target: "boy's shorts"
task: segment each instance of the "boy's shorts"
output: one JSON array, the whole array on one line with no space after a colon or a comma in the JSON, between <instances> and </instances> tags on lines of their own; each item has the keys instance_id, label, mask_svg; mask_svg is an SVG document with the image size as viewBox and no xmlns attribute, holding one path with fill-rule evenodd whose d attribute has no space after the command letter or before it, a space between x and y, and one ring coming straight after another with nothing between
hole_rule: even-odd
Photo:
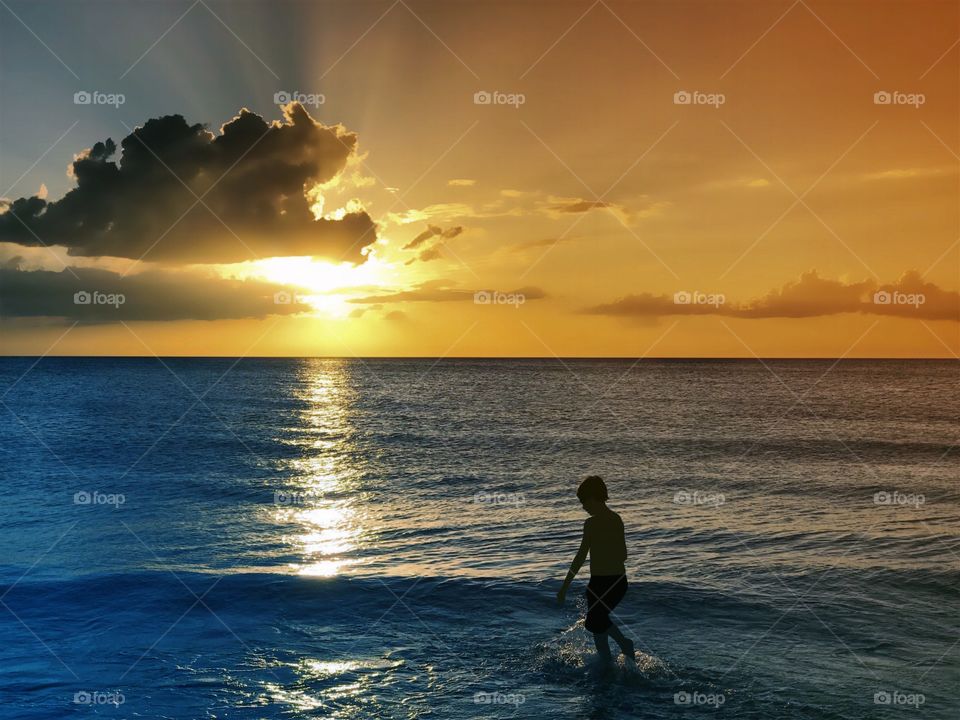
<instances>
[{"instance_id":1,"label":"boy's shorts","mask_svg":"<svg viewBox=\"0 0 960 720\"><path fill-rule=\"evenodd\" d=\"M586 590L587 602L587 610L585 622L585 628L592 633L602 633L607 631L612 623L609 617L610 612L616 607L623 598L627 590L627 580L625 575L616 575L612 576L591 576Z\"/></svg>"}]
</instances>

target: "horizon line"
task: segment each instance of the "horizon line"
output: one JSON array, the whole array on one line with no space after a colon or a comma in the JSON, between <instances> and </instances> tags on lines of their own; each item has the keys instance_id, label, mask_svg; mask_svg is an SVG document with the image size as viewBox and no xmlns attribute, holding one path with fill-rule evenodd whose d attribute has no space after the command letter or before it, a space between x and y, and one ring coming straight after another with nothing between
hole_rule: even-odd
<instances>
[{"instance_id":1,"label":"horizon line","mask_svg":"<svg viewBox=\"0 0 960 720\"><path fill-rule=\"evenodd\" d=\"M549 356L526 355L510 356L486 356L380 355L358 356L324 355L164 355L139 354L119 355L104 354L88 355L66 354L27 355L21 354L0 354L0 359L37 359L49 358L72 359L173 359L296 360L315 359L344 360L431 360L439 362L445 360L483 360L487 361L546 360L564 361L569 360L596 360L671 361L807 361L960 361L959 357L943 356L916 357L912 356L874 356L866 357L834 356L642 356L615 355L601 356L579 355Z\"/></svg>"}]
</instances>

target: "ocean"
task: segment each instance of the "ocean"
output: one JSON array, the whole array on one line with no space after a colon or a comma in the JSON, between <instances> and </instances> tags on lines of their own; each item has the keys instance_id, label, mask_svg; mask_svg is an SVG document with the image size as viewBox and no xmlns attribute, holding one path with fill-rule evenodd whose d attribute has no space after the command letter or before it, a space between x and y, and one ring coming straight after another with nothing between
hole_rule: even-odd
<instances>
[{"instance_id":1,"label":"ocean","mask_svg":"<svg viewBox=\"0 0 960 720\"><path fill-rule=\"evenodd\" d=\"M747 719L957 718L960 714L960 452L960 377L955 361L489 360L81 358L0 359L0 547L0 715L4 718L677 718L719 716ZM574 492L587 474L604 476L627 531L629 591L613 618L638 647L638 663L595 668L591 636L582 627L586 566L560 608L554 597L578 545L584 515Z\"/></svg>"}]
</instances>

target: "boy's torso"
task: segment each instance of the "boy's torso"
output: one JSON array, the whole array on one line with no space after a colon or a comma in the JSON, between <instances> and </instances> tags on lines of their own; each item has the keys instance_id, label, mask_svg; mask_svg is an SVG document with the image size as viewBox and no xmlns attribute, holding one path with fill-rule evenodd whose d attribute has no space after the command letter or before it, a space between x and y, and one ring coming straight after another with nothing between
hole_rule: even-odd
<instances>
[{"instance_id":1,"label":"boy's torso","mask_svg":"<svg viewBox=\"0 0 960 720\"><path fill-rule=\"evenodd\" d=\"M591 575L620 575L624 573L624 562L627 556L625 542L623 522L617 513L608 511L592 517L587 520L587 530L590 536L590 567Z\"/></svg>"}]
</instances>

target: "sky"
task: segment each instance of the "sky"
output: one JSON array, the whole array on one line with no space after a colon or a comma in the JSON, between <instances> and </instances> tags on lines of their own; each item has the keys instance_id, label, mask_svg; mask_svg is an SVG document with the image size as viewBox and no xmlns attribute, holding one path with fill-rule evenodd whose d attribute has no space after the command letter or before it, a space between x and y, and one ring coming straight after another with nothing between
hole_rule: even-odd
<instances>
[{"instance_id":1,"label":"sky","mask_svg":"<svg viewBox=\"0 0 960 720\"><path fill-rule=\"evenodd\" d=\"M728 2L423 2L412 0L345 2L65 2L2 0L0 18L0 353L12 355L711 357L879 357L958 358L960 337L960 9L956 2L830 2L807 0Z\"/></svg>"}]
</instances>

